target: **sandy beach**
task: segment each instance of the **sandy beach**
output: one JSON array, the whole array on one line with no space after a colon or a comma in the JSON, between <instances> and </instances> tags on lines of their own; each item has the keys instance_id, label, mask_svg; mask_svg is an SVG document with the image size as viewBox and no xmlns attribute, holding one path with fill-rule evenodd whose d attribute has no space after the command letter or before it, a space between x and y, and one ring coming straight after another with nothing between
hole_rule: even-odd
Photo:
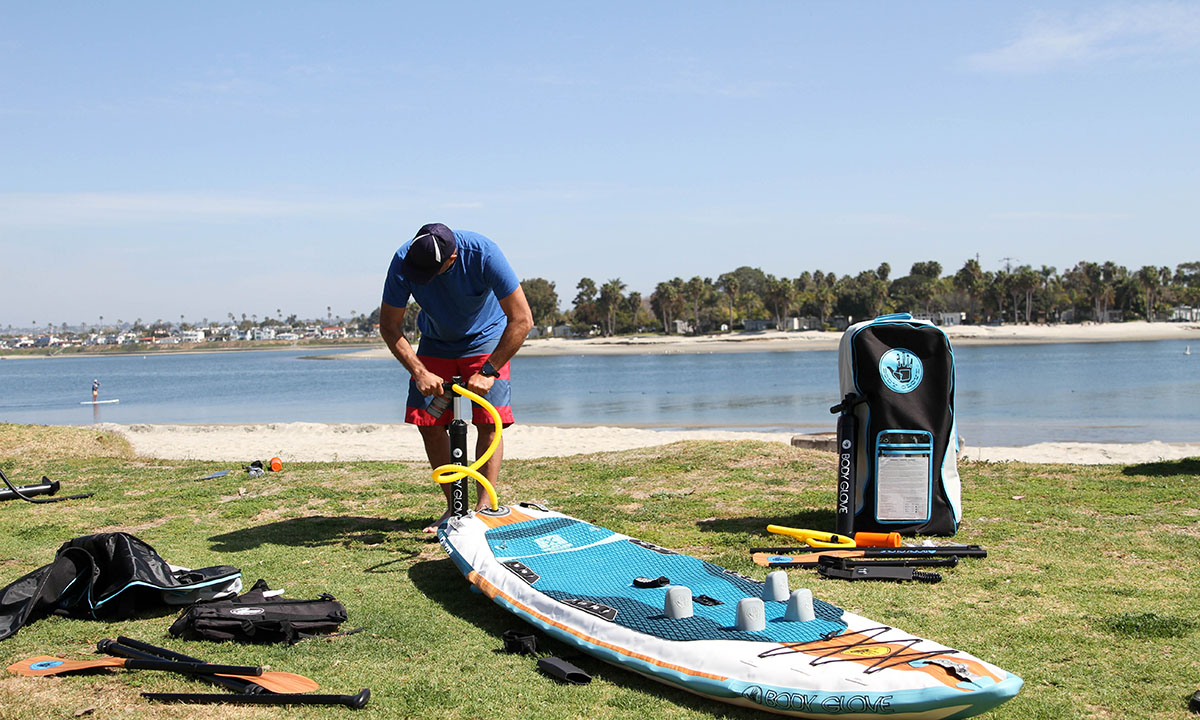
<instances>
[{"instance_id":1,"label":"sandy beach","mask_svg":"<svg viewBox=\"0 0 1200 720\"><path fill-rule=\"evenodd\" d=\"M792 332L763 331L700 336L632 336L577 338L533 338L526 341L519 354L520 358L567 355L684 354L755 352L791 352L811 350L837 350L842 332L802 331ZM1177 340L1185 344L1194 343L1200 352L1200 323L1126 322L1127 323L1051 325L950 326L943 329L954 346L1152 341ZM339 359L389 357L388 349L379 347L357 352L337 355Z\"/></svg>"},{"instance_id":2,"label":"sandy beach","mask_svg":"<svg viewBox=\"0 0 1200 720\"><path fill-rule=\"evenodd\" d=\"M286 462L323 461L426 461L417 429L401 424L295 423L180 425L122 425L103 423L93 427L124 435L140 456L165 459L219 461L241 463L278 456ZM791 444L794 434L703 430L665 431L623 427L559 427L515 424L505 432L505 457L512 459L556 457L657 446L684 440L717 441L760 441ZM1200 443L1171 443L1151 442L1131 444L1045 443L1022 447L966 447L961 456L964 461L1094 464L1131 464L1200 456ZM475 447L472 429L469 447Z\"/></svg>"}]
</instances>

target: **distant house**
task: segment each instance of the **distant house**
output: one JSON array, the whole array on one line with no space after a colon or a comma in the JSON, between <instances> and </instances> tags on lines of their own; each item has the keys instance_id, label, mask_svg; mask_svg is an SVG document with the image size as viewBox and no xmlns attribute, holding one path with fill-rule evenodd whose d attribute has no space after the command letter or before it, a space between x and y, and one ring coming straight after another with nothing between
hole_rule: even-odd
<instances>
[{"instance_id":1,"label":"distant house","mask_svg":"<svg viewBox=\"0 0 1200 720\"><path fill-rule=\"evenodd\" d=\"M821 330L822 326L818 318L810 316L801 317L793 316L785 320L784 329L790 331Z\"/></svg>"},{"instance_id":2,"label":"distant house","mask_svg":"<svg viewBox=\"0 0 1200 720\"><path fill-rule=\"evenodd\" d=\"M344 338L348 335L345 326L326 326L321 329L321 337L328 338Z\"/></svg>"},{"instance_id":3,"label":"distant house","mask_svg":"<svg viewBox=\"0 0 1200 720\"><path fill-rule=\"evenodd\" d=\"M766 319L743 319L743 329L746 331L762 331L776 328L774 320Z\"/></svg>"},{"instance_id":4,"label":"distant house","mask_svg":"<svg viewBox=\"0 0 1200 720\"><path fill-rule=\"evenodd\" d=\"M691 323L683 320L674 320L673 323L674 328L673 332L676 334L687 334L692 332L693 330Z\"/></svg>"},{"instance_id":5,"label":"distant house","mask_svg":"<svg viewBox=\"0 0 1200 720\"><path fill-rule=\"evenodd\" d=\"M849 327L851 320L851 318L847 316L839 316L831 316L828 321L828 324L836 330L843 331Z\"/></svg>"},{"instance_id":6,"label":"distant house","mask_svg":"<svg viewBox=\"0 0 1200 720\"><path fill-rule=\"evenodd\" d=\"M961 312L937 312L935 313L916 313L913 315L914 319L927 321L939 326L954 326L961 325L965 317L965 313Z\"/></svg>"},{"instance_id":7,"label":"distant house","mask_svg":"<svg viewBox=\"0 0 1200 720\"><path fill-rule=\"evenodd\" d=\"M276 335L275 339L279 340L292 341L298 340L300 336L294 332L284 332Z\"/></svg>"},{"instance_id":8,"label":"distant house","mask_svg":"<svg viewBox=\"0 0 1200 720\"><path fill-rule=\"evenodd\" d=\"M553 327L548 333L554 337L563 338L575 337L575 334L570 325L565 324L561 324Z\"/></svg>"},{"instance_id":9,"label":"distant house","mask_svg":"<svg viewBox=\"0 0 1200 720\"><path fill-rule=\"evenodd\" d=\"M200 329L196 329L192 330L181 331L180 336L180 341L192 343L201 343L205 341L205 331Z\"/></svg>"},{"instance_id":10,"label":"distant house","mask_svg":"<svg viewBox=\"0 0 1200 720\"><path fill-rule=\"evenodd\" d=\"M1177 306L1173 308L1170 320L1176 322L1200 322L1200 307L1181 306Z\"/></svg>"}]
</instances>

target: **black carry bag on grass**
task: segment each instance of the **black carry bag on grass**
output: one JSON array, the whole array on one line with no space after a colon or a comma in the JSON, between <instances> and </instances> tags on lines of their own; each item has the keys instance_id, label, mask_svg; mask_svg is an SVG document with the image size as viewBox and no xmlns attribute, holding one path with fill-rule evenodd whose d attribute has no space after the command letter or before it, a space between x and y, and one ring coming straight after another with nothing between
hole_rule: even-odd
<instances>
[{"instance_id":1,"label":"black carry bag on grass","mask_svg":"<svg viewBox=\"0 0 1200 720\"><path fill-rule=\"evenodd\" d=\"M284 598L270 590L265 581L260 579L248 592L231 599L202 603L189 607L174 622L169 629L170 635L192 639L257 643L294 643L307 638L334 634L347 619L346 608L331 595L323 594L313 600L299 600Z\"/></svg>"},{"instance_id":2,"label":"black carry bag on grass","mask_svg":"<svg viewBox=\"0 0 1200 720\"><path fill-rule=\"evenodd\" d=\"M903 535L954 535L961 518L961 491L957 465L957 437L954 406L954 357L948 338L937 326L902 312L855 324L845 331L839 344L839 374L842 402L830 410L841 414L838 423L838 455L837 532L846 536L854 532L898 532Z\"/></svg>"}]
</instances>

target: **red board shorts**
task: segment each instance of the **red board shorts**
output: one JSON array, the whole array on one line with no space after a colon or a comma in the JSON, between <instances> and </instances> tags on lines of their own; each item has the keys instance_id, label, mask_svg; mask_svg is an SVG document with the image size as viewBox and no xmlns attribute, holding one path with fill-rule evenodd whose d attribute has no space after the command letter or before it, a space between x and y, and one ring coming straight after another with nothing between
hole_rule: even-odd
<instances>
[{"instance_id":1,"label":"red board shorts","mask_svg":"<svg viewBox=\"0 0 1200 720\"><path fill-rule=\"evenodd\" d=\"M479 371L490 355L481 355L452 359L417 355L418 359L431 372L448 381L456 375L462 377L464 381ZM450 422L452 413L446 412L436 419L425 410L435 396L424 397L417 389L415 381L410 377L405 422L421 426L446 425ZM498 412L505 427L514 422L511 407L510 364L506 364L498 370L500 374L495 380L489 393L483 396ZM489 413L481 407L471 402L473 423L477 425L493 425L494 421Z\"/></svg>"}]
</instances>

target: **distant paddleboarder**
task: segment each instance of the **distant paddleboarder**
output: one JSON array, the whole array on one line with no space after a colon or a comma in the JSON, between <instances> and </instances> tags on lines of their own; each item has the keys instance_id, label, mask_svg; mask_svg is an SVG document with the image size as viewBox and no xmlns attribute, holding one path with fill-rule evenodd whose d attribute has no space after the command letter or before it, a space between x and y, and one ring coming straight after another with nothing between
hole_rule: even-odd
<instances>
[{"instance_id":1,"label":"distant paddleboarder","mask_svg":"<svg viewBox=\"0 0 1200 720\"><path fill-rule=\"evenodd\" d=\"M92 387L93 403L97 402L98 398L98 393L100 386L100 381L94 378Z\"/></svg>"}]
</instances>

